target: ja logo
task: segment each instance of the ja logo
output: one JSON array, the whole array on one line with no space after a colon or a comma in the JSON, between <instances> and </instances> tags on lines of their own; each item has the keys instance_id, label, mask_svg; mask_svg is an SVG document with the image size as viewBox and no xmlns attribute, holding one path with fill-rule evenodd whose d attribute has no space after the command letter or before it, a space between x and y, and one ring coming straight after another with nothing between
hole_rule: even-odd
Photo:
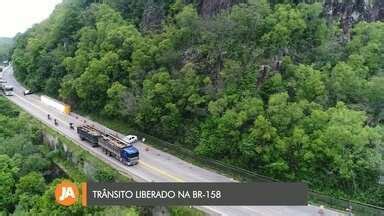
<instances>
[{"instance_id":1,"label":"ja logo","mask_svg":"<svg viewBox=\"0 0 384 216\"><path fill-rule=\"evenodd\" d=\"M55 192L55 196L56 202L64 206L69 206L75 204L79 196L79 192L76 184L72 183L71 181L65 180L56 186Z\"/></svg>"}]
</instances>

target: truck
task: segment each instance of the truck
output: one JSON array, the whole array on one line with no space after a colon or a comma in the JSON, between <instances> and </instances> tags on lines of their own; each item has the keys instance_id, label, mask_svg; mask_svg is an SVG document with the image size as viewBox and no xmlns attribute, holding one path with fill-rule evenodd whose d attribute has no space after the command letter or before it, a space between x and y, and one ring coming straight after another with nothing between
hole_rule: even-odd
<instances>
[{"instance_id":1,"label":"truck","mask_svg":"<svg viewBox=\"0 0 384 216\"><path fill-rule=\"evenodd\" d=\"M71 111L71 107L67 104L61 102L57 100L44 95L43 94L40 98L41 102L51 107L56 109L65 114L69 114Z\"/></svg>"},{"instance_id":2,"label":"truck","mask_svg":"<svg viewBox=\"0 0 384 216\"><path fill-rule=\"evenodd\" d=\"M78 127L77 128L77 132L81 140L85 140L92 144L93 147L100 147L103 151L105 153L110 156L115 158L121 162L126 165L131 166L138 164L139 158L139 153L138 149L131 144L127 142L115 135L101 131L93 126L89 125L83 125Z\"/></svg>"},{"instance_id":3,"label":"truck","mask_svg":"<svg viewBox=\"0 0 384 216\"><path fill-rule=\"evenodd\" d=\"M13 86L8 85L4 84L2 84L1 83L0 88L6 96L12 96L13 94L13 88L14 90Z\"/></svg>"},{"instance_id":4,"label":"truck","mask_svg":"<svg viewBox=\"0 0 384 216\"><path fill-rule=\"evenodd\" d=\"M81 140L83 141L85 140L92 144L93 147L97 147L98 145L98 140L101 135L99 131L95 129L95 128L88 125L82 125L84 126L77 127L77 133L78 133Z\"/></svg>"}]
</instances>

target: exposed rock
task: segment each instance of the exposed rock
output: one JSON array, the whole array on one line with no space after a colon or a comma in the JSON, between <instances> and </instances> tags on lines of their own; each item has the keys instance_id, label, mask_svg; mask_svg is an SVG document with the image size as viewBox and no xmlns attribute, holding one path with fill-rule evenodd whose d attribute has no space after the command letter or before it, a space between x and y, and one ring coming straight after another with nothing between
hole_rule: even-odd
<instances>
[{"instance_id":1,"label":"exposed rock","mask_svg":"<svg viewBox=\"0 0 384 216\"><path fill-rule=\"evenodd\" d=\"M324 10L328 17L339 17L341 22L344 33L348 34L349 30L353 24L359 21L371 21L384 20L384 0L325 0L324 6Z\"/></svg>"},{"instance_id":2,"label":"exposed rock","mask_svg":"<svg viewBox=\"0 0 384 216\"><path fill-rule=\"evenodd\" d=\"M343 20L345 24L350 24L362 20L369 21L384 20L384 0L324 0L324 5L325 13L333 17L339 17ZM221 11L231 8L232 6L241 2L246 2L246 0L197 0L198 10L201 16L206 17L215 15ZM295 1L292 1L292 3L311 2L316 2L314 1L299 0ZM195 1L189 0L184 0L185 3L190 3Z\"/></svg>"},{"instance_id":3,"label":"exposed rock","mask_svg":"<svg viewBox=\"0 0 384 216\"><path fill-rule=\"evenodd\" d=\"M225 10L230 8L234 5L241 2L245 2L245 0L200 0L198 4L198 6L199 14L204 17L209 17L215 15L221 11L221 10Z\"/></svg>"},{"instance_id":4,"label":"exposed rock","mask_svg":"<svg viewBox=\"0 0 384 216\"><path fill-rule=\"evenodd\" d=\"M165 12L164 9L164 5L163 1L147 0L146 0L144 5L144 9L142 19L140 26L142 31L146 32L151 31L155 31L159 29L160 29L162 21L163 21Z\"/></svg>"},{"instance_id":5,"label":"exposed rock","mask_svg":"<svg viewBox=\"0 0 384 216\"><path fill-rule=\"evenodd\" d=\"M384 0L324 0L324 10L328 17L339 17L341 21L342 26L345 33L347 33L353 24L359 21L371 21L384 20ZM246 0L197 0L199 14L203 17L209 17L215 15L221 11L231 8L232 6L241 2L246 2ZM294 3L307 2L309 1L299 0L297 1L291 1Z\"/></svg>"}]
</instances>

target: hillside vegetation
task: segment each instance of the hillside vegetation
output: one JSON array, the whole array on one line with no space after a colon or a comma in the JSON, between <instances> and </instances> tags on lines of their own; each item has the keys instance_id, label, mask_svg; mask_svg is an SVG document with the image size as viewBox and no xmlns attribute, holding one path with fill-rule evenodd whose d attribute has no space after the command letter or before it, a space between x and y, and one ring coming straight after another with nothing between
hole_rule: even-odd
<instances>
[{"instance_id":1,"label":"hillside vegetation","mask_svg":"<svg viewBox=\"0 0 384 216\"><path fill-rule=\"evenodd\" d=\"M168 0L157 1L125 0L104 0L103 4L90 0L66 0L56 9L49 19L16 38L16 48L12 54L16 77L35 91L41 91L65 101L81 111L121 120L142 131L192 149L198 154L258 172L284 181L306 181L313 189L338 196L384 206L384 188L377 184L383 164L383 149L384 131L381 124L384 119L384 74L384 22L359 22L351 30L351 38L344 36L337 19L324 18L322 4L271 4L264 0L251 0L236 5L214 16L200 16L198 12L198 1Z\"/></svg>"}]
</instances>

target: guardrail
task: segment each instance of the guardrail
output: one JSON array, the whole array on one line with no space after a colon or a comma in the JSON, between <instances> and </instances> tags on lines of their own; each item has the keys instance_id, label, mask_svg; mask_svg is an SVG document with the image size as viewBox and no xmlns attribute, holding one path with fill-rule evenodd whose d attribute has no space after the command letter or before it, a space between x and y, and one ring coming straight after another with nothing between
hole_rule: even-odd
<instances>
[{"instance_id":1,"label":"guardrail","mask_svg":"<svg viewBox=\"0 0 384 216\"><path fill-rule=\"evenodd\" d=\"M136 134L140 137L145 137L147 141L146 142L155 147L164 151L180 157L184 160L190 161L200 166L221 172L223 174L236 179L242 182L275 182L279 180L258 174L255 172L238 167L223 163L223 162L196 155L194 152L177 144L167 142L142 132L131 129L129 133ZM349 208L354 215L384 216L384 208L381 207L340 198L336 198L313 191L309 191L309 201L311 204L322 205L329 208L337 209L343 211L348 211Z\"/></svg>"}]
</instances>

